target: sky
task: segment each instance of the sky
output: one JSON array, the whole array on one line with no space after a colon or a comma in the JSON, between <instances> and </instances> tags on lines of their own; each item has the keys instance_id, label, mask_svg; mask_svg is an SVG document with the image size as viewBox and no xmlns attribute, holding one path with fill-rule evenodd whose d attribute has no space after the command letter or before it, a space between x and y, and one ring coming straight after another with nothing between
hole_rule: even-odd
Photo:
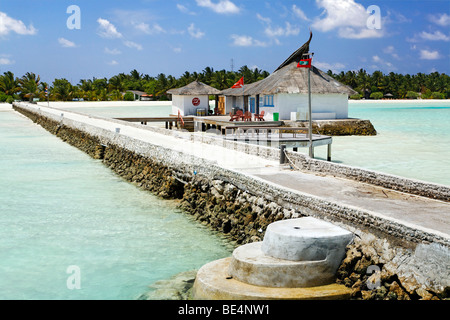
<instances>
[{"instance_id":1,"label":"sky","mask_svg":"<svg viewBox=\"0 0 450 320\"><path fill-rule=\"evenodd\" d=\"M161 73L178 77L186 71L201 72L208 66L216 70L237 70L244 65L272 72L292 53L308 40L310 29L314 34L309 50L314 53L313 65L325 71L330 70L336 73L343 71L364 69L369 73L379 70L386 74L391 72L409 74L438 72L450 74L450 0L209 0L39 0L0 0L0 74L11 70L18 78L30 71L41 76L41 81L52 82L57 78L64 78L76 85L81 79L108 78L120 73L129 73L134 69L154 77Z\"/></svg>"}]
</instances>

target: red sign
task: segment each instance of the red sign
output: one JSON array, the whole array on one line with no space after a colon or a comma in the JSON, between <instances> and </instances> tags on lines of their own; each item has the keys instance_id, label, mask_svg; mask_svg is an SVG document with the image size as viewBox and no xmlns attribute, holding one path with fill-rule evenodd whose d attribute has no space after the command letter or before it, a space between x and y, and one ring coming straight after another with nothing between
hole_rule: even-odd
<instances>
[{"instance_id":1,"label":"red sign","mask_svg":"<svg viewBox=\"0 0 450 320\"><path fill-rule=\"evenodd\" d=\"M195 98L192 100L192 104L195 106L199 106L200 104L200 99L199 98Z\"/></svg>"}]
</instances>

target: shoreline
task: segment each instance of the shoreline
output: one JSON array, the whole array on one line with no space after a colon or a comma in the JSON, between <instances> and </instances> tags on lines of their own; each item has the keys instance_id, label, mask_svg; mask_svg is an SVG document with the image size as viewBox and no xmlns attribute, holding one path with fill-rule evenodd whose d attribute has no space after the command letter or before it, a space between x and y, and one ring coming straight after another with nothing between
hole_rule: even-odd
<instances>
[{"instance_id":1,"label":"shoreline","mask_svg":"<svg viewBox=\"0 0 450 320\"><path fill-rule=\"evenodd\" d=\"M69 101L65 102L59 101L50 101L50 107L63 109L64 108L78 107L80 108L87 107L85 108L98 107L132 107L141 106L145 107L160 106L171 106L173 101ZM49 106L47 102L42 101L37 103L37 105L45 107Z\"/></svg>"},{"instance_id":2,"label":"shoreline","mask_svg":"<svg viewBox=\"0 0 450 320\"><path fill-rule=\"evenodd\" d=\"M93 107L123 107L144 106L148 107L157 106L172 106L172 101L69 101L65 102L59 101L50 101L50 106L55 108L74 107L84 107L88 108ZM399 99L397 100L349 100L349 105L354 104L382 104L403 103L414 104L435 103L450 104L450 99L416 99L412 100L404 99ZM48 106L47 102L43 101L36 103L40 106Z\"/></svg>"},{"instance_id":3,"label":"shoreline","mask_svg":"<svg viewBox=\"0 0 450 320\"><path fill-rule=\"evenodd\" d=\"M360 103L369 104L379 104L400 103L409 103L413 104L428 103L445 103L450 104L450 99L411 99L413 100L405 99L398 99L396 100L392 99L390 100L349 100L349 105L352 104Z\"/></svg>"}]
</instances>

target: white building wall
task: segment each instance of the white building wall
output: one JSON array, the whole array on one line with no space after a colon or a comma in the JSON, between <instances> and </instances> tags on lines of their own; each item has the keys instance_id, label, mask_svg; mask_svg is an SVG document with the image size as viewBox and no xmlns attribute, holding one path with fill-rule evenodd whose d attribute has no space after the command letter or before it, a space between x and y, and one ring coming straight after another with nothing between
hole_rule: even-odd
<instances>
[{"instance_id":1,"label":"white building wall","mask_svg":"<svg viewBox=\"0 0 450 320\"><path fill-rule=\"evenodd\" d=\"M177 115L179 110L182 116L197 116L197 109L205 109L207 115L209 108L209 96L206 95L202 96L175 95L174 95L172 97L172 114ZM200 103L197 107L193 103L194 98L200 99Z\"/></svg>"},{"instance_id":2,"label":"white building wall","mask_svg":"<svg viewBox=\"0 0 450 320\"><path fill-rule=\"evenodd\" d=\"M273 120L273 113L279 113L279 120L290 120L292 111L298 113L298 120L308 120L308 94L279 94L274 96L274 107L266 107L260 104L260 112L264 110L266 120ZM348 118L348 98L346 94L312 94L312 120L329 119L343 119Z\"/></svg>"}]
</instances>

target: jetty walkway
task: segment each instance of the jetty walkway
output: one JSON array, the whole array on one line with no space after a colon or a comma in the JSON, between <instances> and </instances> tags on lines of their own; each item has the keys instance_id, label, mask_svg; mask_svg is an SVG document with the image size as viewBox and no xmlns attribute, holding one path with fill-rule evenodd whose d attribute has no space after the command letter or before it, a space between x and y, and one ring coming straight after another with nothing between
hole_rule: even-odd
<instances>
[{"instance_id":1,"label":"jetty walkway","mask_svg":"<svg viewBox=\"0 0 450 320\"><path fill-rule=\"evenodd\" d=\"M153 131L148 127L108 118L94 117L88 115L40 105L22 104L39 112L54 115L62 120L67 119L113 132L157 146L201 158L213 163L220 167L234 171L300 195L305 195L318 198L350 208L355 208L379 219L383 219L437 236L445 242L450 244L450 202L415 195L352 180L325 175L321 173L307 173L294 170L288 165L280 165L279 161L259 156L253 155L211 144L195 142L192 138L192 133L173 130L171 134L164 134Z\"/></svg>"}]
</instances>

